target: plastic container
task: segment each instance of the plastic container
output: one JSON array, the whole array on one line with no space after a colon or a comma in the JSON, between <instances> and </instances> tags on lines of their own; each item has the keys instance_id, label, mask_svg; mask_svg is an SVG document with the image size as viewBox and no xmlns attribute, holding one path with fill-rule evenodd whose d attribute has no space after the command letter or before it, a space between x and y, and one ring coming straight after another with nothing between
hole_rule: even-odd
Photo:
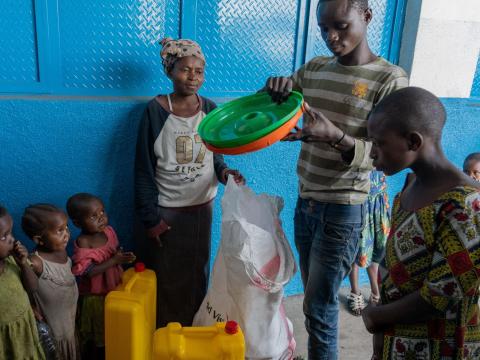
<instances>
[{"instance_id":1,"label":"plastic container","mask_svg":"<svg viewBox=\"0 0 480 360\"><path fill-rule=\"evenodd\" d=\"M296 116L298 120L302 112L303 98L302 94L293 91L285 102L278 104L272 101L270 96L265 92L255 94L243 97L224 104L211 112L203 119L198 128L198 132L203 141L212 147L217 148L231 148L243 146L266 137Z\"/></svg>"},{"instance_id":2,"label":"plastic container","mask_svg":"<svg viewBox=\"0 0 480 360\"><path fill-rule=\"evenodd\" d=\"M245 346L243 334L240 328L236 322L230 321L226 323L218 323L209 327L183 327L178 323L170 323L164 328L158 329L154 335L154 355L153 360L244 360L245 356Z\"/></svg>"},{"instance_id":3,"label":"plastic container","mask_svg":"<svg viewBox=\"0 0 480 360\"><path fill-rule=\"evenodd\" d=\"M229 155L236 155L256 151L265 148L282 139L286 136L293 130L303 113L304 112L300 109L292 118L280 127L276 129L267 135L259 139L247 144L235 147L218 148L206 142L205 145L209 150L213 152L218 153Z\"/></svg>"},{"instance_id":4,"label":"plastic container","mask_svg":"<svg viewBox=\"0 0 480 360\"><path fill-rule=\"evenodd\" d=\"M137 263L134 268L129 269L122 275L122 283L118 288L107 295L105 302L105 343L107 360L152 360L152 342L156 321L156 274L151 270L147 270L143 264Z\"/></svg>"}]
</instances>

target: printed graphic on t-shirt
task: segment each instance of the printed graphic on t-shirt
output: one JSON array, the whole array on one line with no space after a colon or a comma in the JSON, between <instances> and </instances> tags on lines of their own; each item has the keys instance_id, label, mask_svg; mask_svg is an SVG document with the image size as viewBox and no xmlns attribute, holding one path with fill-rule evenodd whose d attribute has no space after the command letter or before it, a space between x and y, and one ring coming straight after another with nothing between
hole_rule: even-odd
<instances>
[{"instance_id":1,"label":"printed graphic on t-shirt","mask_svg":"<svg viewBox=\"0 0 480 360\"><path fill-rule=\"evenodd\" d=\"M203 143L199 135L195 134L194 136L182 135L176 137L176 160L178 164L174 169L174 173L179 176L181 181L187 181L194 182L195 180L203 175L200 170L205 167L204 160L207 148Z\"/></svg>"},{"instance_id":2,"label":"printed graphic on t-shirt","mask_svg":"<svg viewBox=\"0 0 480 360\"><path fill-rule=\"evenodd\" d=\"M368 101L364 100L368 92L368 85L367 83L356 80L353 84L351 95L346 95L344 98L344 103L357 108L361 108L366 106L367 102Z\"/></svg>"}]
</instances>

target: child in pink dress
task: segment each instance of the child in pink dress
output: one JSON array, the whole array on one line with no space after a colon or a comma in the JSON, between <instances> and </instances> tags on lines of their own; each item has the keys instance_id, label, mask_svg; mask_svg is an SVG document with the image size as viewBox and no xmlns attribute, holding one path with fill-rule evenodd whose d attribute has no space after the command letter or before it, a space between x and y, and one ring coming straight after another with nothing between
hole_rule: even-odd
<instances>
[{"instance_id":1,"label":"child in pink dress","mask_svg":"<svg viewBox=\"0 0 480 360\"><path fill-rule=\"evenodd\" d=\"M94 359L103 358L104 354L104 300L107 293L115 288L121 281L122 269L121 264L132 263L135 259L135 255L130 252L123 252L119 247L117 236L113 228L108 225L108 218L102 201L94 195L82 193L71 196L67 203L67 211L75 226L80 228L81 232L74 244L73 264L72 272L80 278L79 284L80 300L80 333L83 350L87 359Z\"/></svg>"}]
</instances>

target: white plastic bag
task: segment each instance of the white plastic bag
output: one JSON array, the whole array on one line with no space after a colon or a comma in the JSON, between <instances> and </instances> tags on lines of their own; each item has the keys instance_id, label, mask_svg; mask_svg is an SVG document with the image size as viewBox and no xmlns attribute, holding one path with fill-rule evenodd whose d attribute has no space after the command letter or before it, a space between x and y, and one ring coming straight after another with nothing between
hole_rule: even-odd
<instances>
[{"instance_id":1,"label":"white plastic bag","mask_svg":"<svg viewBox=\"0 0 480 360\"><path fill-rule=\"evenodd\" d=\"M283 295L283 287L292 277L296 270L293 253L281 227L279 214L283 207L283 201L280 197L270 196L265 194L257 195L248 187L237 185L231 177L228 181L222 201L222 239L214 265L210 287L204 300L194 319L194 326L204 326L223 321L234 320L238 322L244 333L246 344L246 359L292 359L295 348L292 326L285 314L282 303Z\"/></svg>"}]
</instances>

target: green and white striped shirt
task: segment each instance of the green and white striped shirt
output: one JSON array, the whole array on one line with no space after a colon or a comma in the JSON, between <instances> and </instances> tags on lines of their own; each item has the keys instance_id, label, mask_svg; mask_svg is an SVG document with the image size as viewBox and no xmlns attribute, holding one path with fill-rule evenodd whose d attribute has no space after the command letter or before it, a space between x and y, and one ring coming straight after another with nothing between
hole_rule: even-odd
<instances>
[{"instance_id":1,"label":"green and white striped shirt","mask_svg":"<svg viewBox=\"0 0 480 360\"><path fill-rule=\"evenodd\" d=\"M367 118L374 106L387 95L401 88L408 86L408 77L404 70L380 57L368 64L355 66L342 66L335 57L316 57L307 63L292 75L295 90L302 92L305 100L310 106L320 111L330 120L347 134L355 138L354 158L349 165L342 160L341 153L325 143L303 143L297 166L300 197L325 202L343 204L360 204L364 202L369 191L369 173L372 169L370 156L371 143L364 140L367 135Z\"/></svg>"}]
</instances>

